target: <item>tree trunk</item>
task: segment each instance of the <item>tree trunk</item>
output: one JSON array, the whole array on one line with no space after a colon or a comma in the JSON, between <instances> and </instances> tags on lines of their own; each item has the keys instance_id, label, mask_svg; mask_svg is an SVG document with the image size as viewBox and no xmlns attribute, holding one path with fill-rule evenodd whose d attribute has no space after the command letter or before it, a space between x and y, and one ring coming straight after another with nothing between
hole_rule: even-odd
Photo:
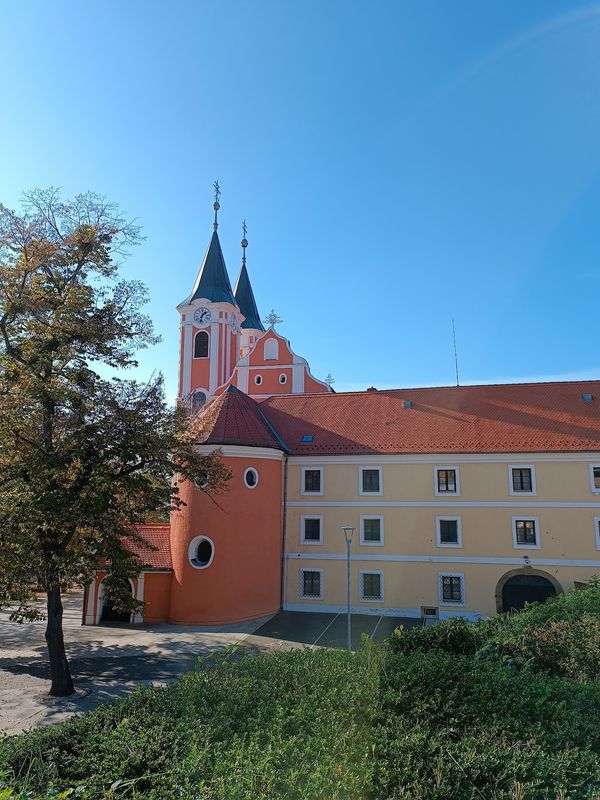
<instances>
[{"instance_id":1,"label":"tree trunk","mask_svg":"<svg viewBox=\"0 0 600 800\"><path fill-rule=\"evenodd\" d=\"M63 617L63 608L60 589L60 583L56 580L47 590L47 623L45 636L48 648L51 676L51 686L49 694L55 696L65 696L75 693L64 644L62 621Z\"/></svg>"}]
</instances>

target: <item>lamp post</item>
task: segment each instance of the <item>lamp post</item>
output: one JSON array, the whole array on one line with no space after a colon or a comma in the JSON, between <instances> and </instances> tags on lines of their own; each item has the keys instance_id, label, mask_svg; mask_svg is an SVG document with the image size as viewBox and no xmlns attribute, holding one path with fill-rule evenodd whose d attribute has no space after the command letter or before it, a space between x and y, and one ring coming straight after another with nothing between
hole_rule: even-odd
<instances>
[{"instance_id":1,"label":"lamp post","mask_svg":"<svg viewBox=\"0 0 600 800\"><path fill-rule=\"evenodd\" d=\"M344 526L342 529L345 537L347 553L347 650L352 651L352 634L351 611L351 590L350 567L350 557L352 537L355 531L355 528L351 526Z\"/></svg>"}]
</instances>

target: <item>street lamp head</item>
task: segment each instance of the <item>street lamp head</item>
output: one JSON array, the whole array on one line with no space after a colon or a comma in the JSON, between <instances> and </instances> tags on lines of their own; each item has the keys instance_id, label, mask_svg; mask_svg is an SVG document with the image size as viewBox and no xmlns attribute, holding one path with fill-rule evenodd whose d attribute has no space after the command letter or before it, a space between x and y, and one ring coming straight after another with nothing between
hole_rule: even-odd
<instances>
[{"instance_id":1,"label":"street lamp head","mask_svg":"<svg viewBox=\"0 0 600 800\"><path fill-rule=\"evenodd\" d=\"M355 527L349 526L343 526L342 530L343 530L346 542L349 543L352 541L353 535L355 531Z\"/></svg>"}]
</instances>

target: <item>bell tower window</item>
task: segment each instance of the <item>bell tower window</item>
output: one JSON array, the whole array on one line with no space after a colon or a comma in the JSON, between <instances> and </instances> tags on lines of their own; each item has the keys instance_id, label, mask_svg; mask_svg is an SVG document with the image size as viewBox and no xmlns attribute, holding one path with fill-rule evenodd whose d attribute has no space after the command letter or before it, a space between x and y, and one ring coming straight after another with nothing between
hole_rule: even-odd
<instances>
[{"instance_id":1,"label":"bell tower window","mask_svg":"<svg viewBox=\"0 0 600 800\"><path fill-rule=\"evenodd\" d=\"M194 341L194 358L209 358L209 334L205 331L201 331L196 334Z\"/></svg>"}]
</instances>

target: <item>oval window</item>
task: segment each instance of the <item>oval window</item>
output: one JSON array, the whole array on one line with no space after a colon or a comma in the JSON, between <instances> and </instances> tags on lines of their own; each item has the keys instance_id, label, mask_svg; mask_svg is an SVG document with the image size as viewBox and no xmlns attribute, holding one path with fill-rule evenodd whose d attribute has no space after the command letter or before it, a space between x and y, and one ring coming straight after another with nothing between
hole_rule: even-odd
<instances>
[{"instance_id":1,"label":"oval window","mask_svg":"<svg viewBox=\"0 0 600 800\"><path fill-rule=\"evenodd\" d=\"M279 383L281 384L285 384L287 381L287 375L283 373L279 375Z\"/></svg>"},{"instance_id":2,"label":"oval window","mask_svg":"<svg viewBox=\"0 0 600 800\"><path fill-rule=\"evenodd\" d=\"M254 381L256 385L260 385L262 382L262 376L260 375L256 375L254 379Z\"/></svg>"},{"instance_id":3,"label":"oval window","mask_svg":"<svg viewBox=\"0 0 600 800\"><path fill-rule=\"evenodd\" d=\"M251 489L255 488L258 482L258 472L253 468L248 468L244 474L244 481L246 486Z\"/></svg>"},{"instance_id":4,"label":"oval window","mask_svg":"<svg viewBox=\"0 0 600 800\"><path fill-rule=\"evenodd\" d=\"M191 565L198 569L202 569L206 568L211 564L214 557L214 544L208 537L202 536L196 536L190 543L188 550L188 555Z\"/></svg>"}]
</instances>

